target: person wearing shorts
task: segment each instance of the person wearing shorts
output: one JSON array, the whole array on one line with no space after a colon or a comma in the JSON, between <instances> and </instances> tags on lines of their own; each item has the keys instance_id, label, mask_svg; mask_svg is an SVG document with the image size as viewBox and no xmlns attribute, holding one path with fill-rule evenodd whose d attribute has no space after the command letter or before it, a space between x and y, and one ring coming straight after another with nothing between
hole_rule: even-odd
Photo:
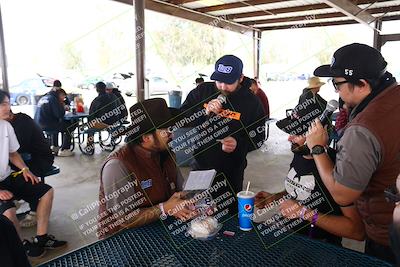
<instances>
[{"instance_id":1,"label":"person wearing shorts","mask_svg":"<svg viewBox=\"0 0 400 267\"><path fill-rule=\"evenodd\" d=\"M10 106L9 95L7 92L0 90L0 214L2 214L12 221L21 238L21 234L16 214L16 209L13 200L22 199L29 203L31 207L35 207L37 211L37 233L32 242L24 240L23 243L28 255L32 257L37 257L41 256L45 253L45 249L54 249L62 247L66 245L67 241L58 241L52 236L47 234L49 220L53 199L54 191L52 187L44 183L40 183L37 177L28 168L17 151L20 147L13 128L10 123L5 120L9 117L10 111ZM12 172L9 162L21 170L17 172Z\"/></svg>"}]
</instances>

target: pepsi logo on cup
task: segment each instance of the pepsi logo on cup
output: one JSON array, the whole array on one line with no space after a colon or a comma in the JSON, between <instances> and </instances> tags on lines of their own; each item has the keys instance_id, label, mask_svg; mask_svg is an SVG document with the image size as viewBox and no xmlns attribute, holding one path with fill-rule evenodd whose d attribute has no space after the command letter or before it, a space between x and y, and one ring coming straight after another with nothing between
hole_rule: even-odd
<instances>
[{"instance_id":1,"label":"pepsi logo on cup","mask_svg":"<svg viewBox=\"0 0 400 267\"><path fill-rule=\"evenodd\" d=\"M251 211L252 207L250 204L245 204L244 206L244 210L248 212Z\"/></svg>"}]
</instances>

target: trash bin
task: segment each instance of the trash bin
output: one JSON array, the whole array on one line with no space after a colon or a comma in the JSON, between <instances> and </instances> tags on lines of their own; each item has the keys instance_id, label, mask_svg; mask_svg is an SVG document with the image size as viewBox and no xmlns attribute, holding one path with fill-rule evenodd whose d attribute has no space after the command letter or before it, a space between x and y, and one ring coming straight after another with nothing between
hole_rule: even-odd
<instances>
[{"instance_id":1,"label":"trash bin","mask_svg":"<svg viewBox=\"0 0 400 267\"><path fill-rule=\"evenodd\" d=\"M178 91L172 90L173 91L169 91L168 96L169 94L169 107L176 108L180 108L181 105L182 91Z\"/></svg>"}]
</instances>

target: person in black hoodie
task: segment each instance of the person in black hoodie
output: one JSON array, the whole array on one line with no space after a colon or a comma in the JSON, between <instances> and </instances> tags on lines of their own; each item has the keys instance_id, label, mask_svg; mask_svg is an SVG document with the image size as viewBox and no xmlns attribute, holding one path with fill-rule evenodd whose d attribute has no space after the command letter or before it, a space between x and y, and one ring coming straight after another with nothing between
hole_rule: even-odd
<instances>
[{"instance_id":1,"label":"person in black hoodie","mask_svg":"<svg viewBox=\"0 0 400 267\"><path fill-rule=\"evenodd\" d=\"M93 100L90 106L89 113L89 124L91 128L104 129L110 129L126 119L125 118L124 114L127 115L126 106L120 102L118 98L115 94L106 92L106 84L103 82L98 82L96 85L96 91L98 92L98 96ZM89 132L88 137L87 146L86 150L90 153L94 148L94 134ZM113 136L110 137L113 138Z\"/></svg>"},{"instance_id":2,"label":"person in black hoodie","mask_svg":"<svg viewBox=\"0 0 400 267\"><path fill-rule=\"evenodd\" d=\"M43 130L48 131L57 131L63 133L63 140L61 148L58 152L58 156L72 156L74 152L70 151L72 136L75 127L73 122L64 120L65 110L65 106L64 102L66 97L66 92L62 89L58 89L55 91L51 91L49 92L39 100L34 118L35 121L40 125ZM52 139L54 147L58 147L58 133Z\"/></svg>"},{"instance_id":3,"label":"person in black hoodie","mask_svg":"<svg viewBox=\"0 0 400 267\"><path fill-rule=\"evenodd\" d=\"M30 159L25 161L27 165L30 169L36 176L41 177L50 170L54 161L54 156L47 141L44 136L42 131L39 125L30 117L27 114L21 113L14 114L13 112L10 112L10 116L8 120L13 127L17 137L20 147L18 151L21 154L29 153Z\"/></svg>"},{"instance_id":4,"label":"person in black hoodie","mask_svg":"<svg viewBox=\"0 0 400 267\"><path fill-rule=\"evenodd\" d=\"M98 82L96 85L96 90L98 95L92 102L90 106L89 113L89 120L91 121L97 119L96 121L109 125L111 125L116 122L121 118L122 110L126 111L126 107L121 105L120 101L116 95L112 94L108 94L106 91L106 84L103 82Z\"/></svg>"},{"instance_id":5,"label":"person in black hoodie","mask_svg":"<svg viewBox=\"0 0 400 267\"><path fill-rule=\"evenodd\" d=\"M116 83L111 82L107 82L106 85L106 91L107 93L115 95L123 106L121 106L121 113L120 117L121 121L123 121L127 120L128 116L128 111L126 107L126 103L121 93L115 84Z\"/></svg>"},{"instance_id":6,"label":"person in black hoodie","mask_svg":"<svg viewBox=\"0 0 400 267\"><path fill-rule=\"evenodd\" d=\"M243 63L238 57L231 55L225 55L218 60L215 65L215 70L210 79L216 82L206 82L199 85L190 92L180 109L182 118L178 119L179 123L176 128L193 126L196 134L186 133L185 152L192 149L195 161L192 167L197 170L215 169L219 173L224 175L236 193L242 190L245 169L247 165L246 154L262 146L265 134L265 117L263 108L260 101L250 90L250 79L242 75Z\"/></svg>"}]
</instances>

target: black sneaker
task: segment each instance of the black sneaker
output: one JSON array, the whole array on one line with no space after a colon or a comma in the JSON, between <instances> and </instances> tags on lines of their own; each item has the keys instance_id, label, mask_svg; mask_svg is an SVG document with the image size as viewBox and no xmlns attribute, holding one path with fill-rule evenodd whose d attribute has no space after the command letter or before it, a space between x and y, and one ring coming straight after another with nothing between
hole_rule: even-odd
<instances>
[{"instance_id":1,"label":"black sneaker","mask_svg":"<svg viewBox=\"0 0 400 267\"><path fill-rule=\"evenodd\" d=\"M50 235L46 235L44 236L37 236L33 239L33 243L45 249L56 249L64 247L67 243L66 241L62 241L56 240L54 236Z\"/></svg>"},{"instance_id":2,"label":"black sneaker","mask_svg":"<svg viewBox=\"0 0 400 267\"><path fill-rule=\"evenodd\" d=\"M25 250L28 257L33 258L39 258L43 257L46 252L44 248L27 240L23 240L23 246Z\"/></svg>"}]
</instances>

